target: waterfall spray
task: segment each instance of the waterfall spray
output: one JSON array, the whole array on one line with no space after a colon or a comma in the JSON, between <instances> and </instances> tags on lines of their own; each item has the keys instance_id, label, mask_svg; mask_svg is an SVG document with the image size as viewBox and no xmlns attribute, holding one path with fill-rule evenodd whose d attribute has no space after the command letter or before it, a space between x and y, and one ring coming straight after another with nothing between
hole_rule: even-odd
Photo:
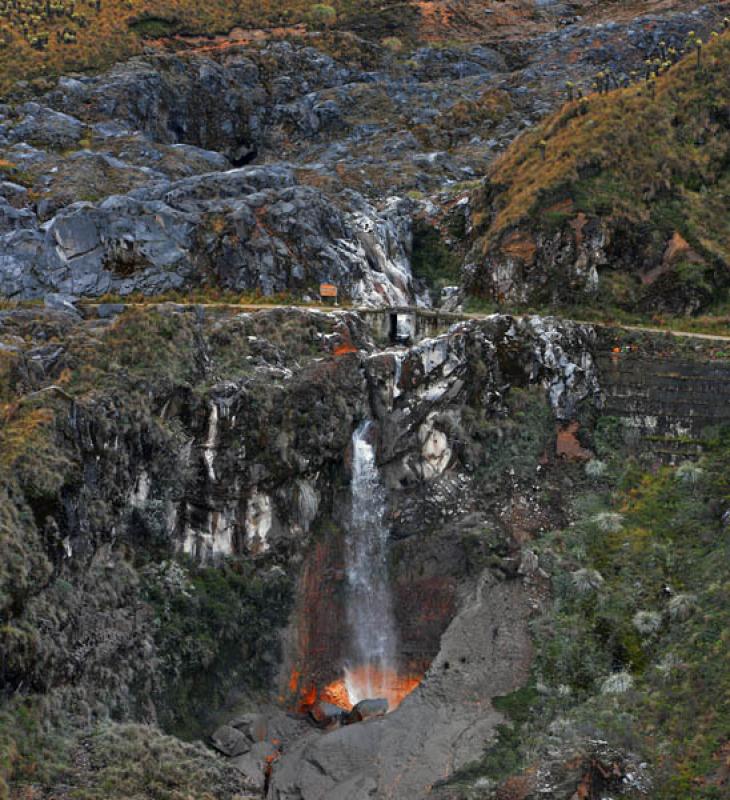
<instances>
[{"instance_id":1,"label":"waterfall spray","mask_svg":"<svg viewBox=\"0 0 730 800\"><path fill-rule=\"evenodd\" d=\"M367 420L357 428L352 437L353 453L351 495L351 516L346 538L347 590L347 614L351 633L349 658L345 668L345 683L351 703L356 703L363 699L388 695L390 677L396 673L396 633L388 575L387 548L389 532L383 521L385 510L385 491L377 470L374 450L367 438L371 423Z\"/></svg>"}]
</instances>

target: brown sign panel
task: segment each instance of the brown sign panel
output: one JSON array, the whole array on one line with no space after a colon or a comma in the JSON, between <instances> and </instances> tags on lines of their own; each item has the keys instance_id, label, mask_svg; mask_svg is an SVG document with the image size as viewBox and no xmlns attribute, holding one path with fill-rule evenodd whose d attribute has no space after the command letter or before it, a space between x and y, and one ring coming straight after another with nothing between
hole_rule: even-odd
<instances>
[{"instance_id":1,"label":"brown sign panel","mask_svg":"<svg viewBox=\"0 0 730 800\"><path fill-rule=\"evenodd\" d=\"M338 291L336 286L332 284L328 283L321 283L320 286L320 297L337 297Z\"/></svg>"}]
</instances>

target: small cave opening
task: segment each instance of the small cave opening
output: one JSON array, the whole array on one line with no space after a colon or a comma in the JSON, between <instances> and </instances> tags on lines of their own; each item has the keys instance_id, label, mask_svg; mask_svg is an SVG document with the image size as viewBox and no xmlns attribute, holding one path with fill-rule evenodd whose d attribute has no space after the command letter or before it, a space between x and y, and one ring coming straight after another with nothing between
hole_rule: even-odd
<instances>
[{"instance_id":1,"label":"small cave opening","mask_svg":"<svg viewBox=\"0 0 730 800\"><path fill-rule=\"evenodd\" d=\"M246 166L254 162L258 156L258 152L257 148L248 146L247 144L242 144L231 151L228 157L233 167L238 168Z\"/></svg>"}]
</instances>

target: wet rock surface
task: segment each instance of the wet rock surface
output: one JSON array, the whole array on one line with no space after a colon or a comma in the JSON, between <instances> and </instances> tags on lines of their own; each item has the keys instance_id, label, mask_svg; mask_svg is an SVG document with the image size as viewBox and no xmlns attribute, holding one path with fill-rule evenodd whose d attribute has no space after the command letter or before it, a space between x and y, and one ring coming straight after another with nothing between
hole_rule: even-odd
<instances>
[{"instance_id":1,"label":"wet rock surface","mask_svg":"<svg viewBox=\"0 0 730 800\"><path fill-rule=\"evenodd\" d=\"M313 732L283 754L274 771L268 797L278 800L347 797L423 797L440 777L478 757L493 734L501 715L490 708L488 697L509 692L524 681L531 654L526 625L530 610L523 588L517 583L495 584L492 578L484 575L464 601L461 609L442 637L440 652L421 684L395 711L381 718L361 722L324 734Z\"/></svg>"}]
</instances>

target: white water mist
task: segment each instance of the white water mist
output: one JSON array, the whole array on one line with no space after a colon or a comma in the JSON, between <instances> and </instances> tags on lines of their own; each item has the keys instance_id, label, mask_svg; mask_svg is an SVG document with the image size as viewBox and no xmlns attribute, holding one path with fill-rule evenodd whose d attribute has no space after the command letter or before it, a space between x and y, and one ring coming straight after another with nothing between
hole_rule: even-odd
<instances>
[{"instance_id":1,"label":"white water mist","mask_svg":"<svg viewBox=\"0 0 730 800\"><path fill-rule=\"evenodd\" d=\"M387 680L396 666L396 632L389 581L387 553L389 532L384 523L385 505L385 492L376 466L374 449L367 438L371 423L367 420L357 428L352 437L353 458L351 492L351 516L346 538L347 612L351 635L348 661L345 667L345 683L351 703L381 695Z\"/></svg>"}]
</instances>

